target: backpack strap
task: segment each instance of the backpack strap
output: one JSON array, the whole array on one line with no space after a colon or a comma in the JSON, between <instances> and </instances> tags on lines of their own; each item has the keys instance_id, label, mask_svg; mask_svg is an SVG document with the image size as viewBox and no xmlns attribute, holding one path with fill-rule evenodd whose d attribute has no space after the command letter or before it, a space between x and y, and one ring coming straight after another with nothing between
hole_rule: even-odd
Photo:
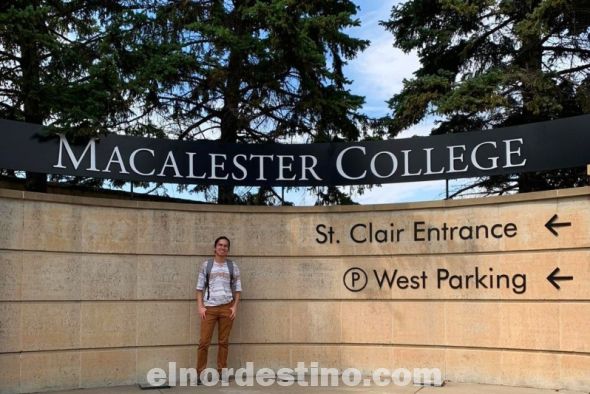
<instances>
[{"instance_id":1,"label":"backpack strap","mask_svg":"<svg viewBox=\"0 0 590 394\"><path fill-rule=\"evenodd\" d=\"M207 260L207 264L205 274L205 282L204 289L207 293L206 298L208 301L210 297L209 282L210 275L213 267L214 260L210 258ZM230 277L230 288L234 289L233 288L234 280L234 265L232 260L226 259L226 263L229 271Z\"/></svg>"},{"instance_id":2,"label":"backpack strap","mask_svg":"<svg viewBox=\"0 0 590 394\"><path fill-rule=\"evenodd\" d=\"M226 264L227 264L230 276L230 287L233 291L234 279L234 264L232 260L226 259Z\"/></svg>"},{"instance_id":3,"label":"backpack strap","mask_svg":"<svg viewBox=\"0 0 590 394\"><path fill-rule=\"evenodd\" d=\"M207 264L205 274L205 279L204 290L206 290L207 294L206 299L209 300L210 291L209 290L209 280L213 265L213 258L212 260L211 258L207 260Z\"/></svg>"}]
</instances>

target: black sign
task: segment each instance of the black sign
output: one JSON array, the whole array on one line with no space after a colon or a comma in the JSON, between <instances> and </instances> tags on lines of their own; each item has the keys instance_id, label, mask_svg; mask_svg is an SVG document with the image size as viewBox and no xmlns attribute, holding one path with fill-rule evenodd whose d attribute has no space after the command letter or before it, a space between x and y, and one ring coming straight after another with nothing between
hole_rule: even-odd
<instances>
[{"instance_id":1,"label":"black sign","mask_svg":"<svg viewBox=\"0 0 590 394\"><path fill-rule=\"evenodd\" d=\"M590 114L576 117L493 130L372 142L320 144L226 144L210 141L196 141L192 142L124 136L112 134L76 144L61 135L48 138L40 125L0 120L0 168L45 173L140 181L195 184L293 186L376 184L473 177L577 167L590 163Z\"/></svg>"}]
</instances>

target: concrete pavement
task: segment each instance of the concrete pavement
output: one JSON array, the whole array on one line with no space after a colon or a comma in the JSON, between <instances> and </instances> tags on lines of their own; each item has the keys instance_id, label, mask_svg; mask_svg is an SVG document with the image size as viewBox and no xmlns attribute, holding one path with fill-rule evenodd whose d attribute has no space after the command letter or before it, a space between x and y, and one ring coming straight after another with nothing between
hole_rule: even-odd
<instances>
[{"instance_id":1,"label":"concrete pavement","mask_svg":"<svg viewBox=\"0 0 590 394\"><path fill-rule=\"evenodd\" d=\"M401 387L390 385L382 387L374 386L366 387L362 386L350 387L342 385L337 387L301 387L296 384L286 387L282 387L276 384L266 387L256 385L252 387L241 387L232 382L227 388L219 385L211 387L202 386L192 387L178 387L163 389L153 389L143 390L136 385L72 390L51 392L53 394L182 394L195 393L210 394L214 393L225 394L236 394L241 393L260 394L280 392L289 393L335 393L344 392L351 393L384 394L499 394L589 394L585 392L517 387L463 383L448 382L442 387L435 387L409 386Z\"/></svg>"}]
</instances>

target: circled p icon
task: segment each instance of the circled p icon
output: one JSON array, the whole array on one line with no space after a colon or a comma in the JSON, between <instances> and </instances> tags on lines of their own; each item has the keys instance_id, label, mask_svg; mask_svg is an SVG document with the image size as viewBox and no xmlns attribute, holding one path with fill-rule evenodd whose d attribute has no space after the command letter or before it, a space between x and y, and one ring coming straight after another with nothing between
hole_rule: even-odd
<instances>
[{"instance_id":1,"label":"circled p icon","mask_svg":"<svg viewBox=\"0 0 590 394\"><path fill-rule=\"evenodd\" d=\"M366 272L360 268L356 267L352 267L346 271L343 277L343 281L345 286L349 291L354 292L358 292L364 289L367 285L368 279Z\"/></svg>"}]
</instances>

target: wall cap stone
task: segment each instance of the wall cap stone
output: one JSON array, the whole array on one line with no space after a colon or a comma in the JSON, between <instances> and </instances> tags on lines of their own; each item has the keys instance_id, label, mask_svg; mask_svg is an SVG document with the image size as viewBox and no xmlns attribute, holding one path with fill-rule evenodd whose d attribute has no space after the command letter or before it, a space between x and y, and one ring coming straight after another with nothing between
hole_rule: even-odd
<instances>
[{"instance_id":1,"label":"wall cap stone","mask_svg":"<svg viewBox=\"0 0 590 394\"><path fill-rule=\"evenodd\" d=\"M373 211L389 211L467 207L482 205L503 204L547 200L559 198L568 198L586 196L590 197L590 186L583 187L516 194L512 195L474 198L455 200L440 200L420 202L338 206L319 207L299 206L280 207L206 204L198 204L170 202L135 201L107 198L89 197L58 194L40 193L8 189L0 189L0 198L90 206L121 208L130 208L152 210L166 210L200 212L249 213L283 214L314 213L339 213Z\"/></svg>"}]
</instances>

